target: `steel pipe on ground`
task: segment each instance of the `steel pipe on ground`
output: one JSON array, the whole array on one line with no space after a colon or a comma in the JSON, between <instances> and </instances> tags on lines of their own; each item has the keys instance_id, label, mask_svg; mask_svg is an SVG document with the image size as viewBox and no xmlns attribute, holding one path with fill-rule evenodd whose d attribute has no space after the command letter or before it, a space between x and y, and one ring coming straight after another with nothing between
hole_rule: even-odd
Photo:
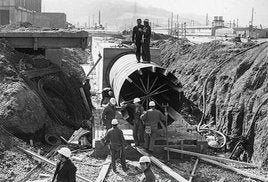
<instances>
[{"instance_id":1,"label":"steel pipe on ground","mask_svg":"<svg viewBox=\"0 0 268 182\"><path fill-rule=\"evenodd\" d=\"M108 78L110 85L114 92L114 95L118 103L125 101L130 101L137 97L141 98L142 103L146 110L148 109L148 105L150 101L155 101L157 108L164 112L163 105L169 104L169 107L173 108L171 113L169 113L169 124L175 120L180 118L173 117L177 115L173 113L178 111L179 107L178 92L179 88L177 85L178 81L176 77L165 69L160 66L153 63L137 63L136 54L130 53L117 57L112 63L106 74L106 78Z\"/></svg>"}]
</instances>

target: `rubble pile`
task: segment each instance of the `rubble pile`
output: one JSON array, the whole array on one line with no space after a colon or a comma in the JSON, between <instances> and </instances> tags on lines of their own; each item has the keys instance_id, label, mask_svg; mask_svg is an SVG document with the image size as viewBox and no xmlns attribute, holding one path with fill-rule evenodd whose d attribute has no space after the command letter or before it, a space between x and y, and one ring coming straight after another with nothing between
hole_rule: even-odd
<instances>
[{"instance_id":1,"label":"rubble pile","mask_svg":"<svg viewBox=\"0 0 268 182\"><path fill-rule=\"evenodd\" d=\"M1 136L0 145L0 168L1 172L0 175L0 181L10 182L17 181L21 181L28 172L37 164L35 161L31 160L23 153L18 150L15 146L19 146L25 148L32 149L30 150L38 151L32 147L31 147L21 140L15 137L13 137L8 134L1 129L0 132L0 138Z\"/></svg>"},{"instance_id":2,"label":"rubble pile","mask_svg":"<svg viewBox=\"0 0 268 182\"><path fill-rule=\"evenodd\" d=\"M79 127L81 123L81 121L92 116L86 110L79 90L85 75L81 67L75 61L69 60L62 61L61 69L56 65L52 63L48 60L41 56L33 57L16 51L3 40L1 40L0 45L0 98L1 96L0 103L0 125L2 125L13 132L17 136L24 139L34 138L36 140L43 140L45 134L55 134L69 138L75 129Z\"/></svg>"},{"instance_id":3,"label":"rubble pile","mask_svg":"<svg viewBox=\"0 0 268 182\"><path fill-rule=\"evenodd\" d=\"M89 50L84 50L77 48L62 48L63 54L64 55L63 59L68 60L72 60L77 63L82 64L86 64L88 60L88 58L90 55Z\"/></svg>"},{"instance_id":4,"label":"rubble pile","mask_svg":"<svg viewBox=\"0 0 268 182\"><path fill-rule=\"evenodd\" d=\"M202 108L202 94L203 86L208 76L212 70L229 59L226 63L219 67L209 80L207 86L207 102L206 123L213 121L213 127L227 135L232 143L226 147L231 151L241 135L247 133L254 115L259 105L267 98L268 86L267 72L268 60L268 43L257 45L253 48L249 49L254 43L235 43L220 41L214 41L197 45L186 45L185 49L185 44L181 44L180 40L169 40L160 44L163 65L175 75L183 85L183 89L186 97L196 104L200 108ZM250 141L248 144L249 154L249 160L253 154L252 161L255 163L260 164L265 162L267 158L267 145L268 141L267 132L267 103L261 108L257 118L256 125L253 125L253 130L250 134ZM246 49L246 52L232 58L236 54ZM186 50L184 53L182 50Z\"/></svg>"}]
</instances>

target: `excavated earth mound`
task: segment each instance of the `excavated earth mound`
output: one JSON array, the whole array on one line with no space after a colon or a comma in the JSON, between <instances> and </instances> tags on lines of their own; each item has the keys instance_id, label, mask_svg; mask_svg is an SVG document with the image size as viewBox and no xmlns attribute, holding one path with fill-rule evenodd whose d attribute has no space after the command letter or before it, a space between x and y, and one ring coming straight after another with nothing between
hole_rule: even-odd
<instances>
[{"instance_id":1,"label":"excavated earth mound","mask_svg":"<svg viewBox=\"0 0 268 182\"><path fill-rule=\"evenodd\" d=\"M238 44L220 41L214 41L197 45L192 44L187 41L170 39L165 41L159 41L158 46L161 50L161 56L163 61L163 65L179 79L183 86L185 96L197 105L202 110L203 103L202 96L203 86L210 72L218 66L222 64L208 80L206 98L207 109L205 115L206 123L213 122L213 128L223 132L230 140L236 143L241 135L249 134L249 143L246 144L249 151L249 155L253 162L259 164L266 165L267 157L267 152L268 138L267 134L268 126L267 103L262 106L256 117L256 124L251 125L253 117L257 110L259 105L268 98L268 80L267 76L268 60L268 43L257 45L253 48L254 43L242 43ZM244 53L234 56L243 50L247 50ZM233 145L227 149L232 149Z\"/></svg>"},{"instance_id":2,"label":"excavated earth mound","mask_svg":"<svg viewBox=\"0 0 268 182\"><path fill-rule=\"evenodd\" d=\"M3 40L0 40L0 119L0 125L2 125L14 134L20 138L27 139L43 140L45 134L55 134L59 136L63 136L69 138L75 129L79 128L82 120L91 118L91 113L87 112L85 107L79 90L85 77L83 70L75 60L64 58L60 67L54 64L42 56L31 56L16 51Z\"/></svg>"}]
</instances>

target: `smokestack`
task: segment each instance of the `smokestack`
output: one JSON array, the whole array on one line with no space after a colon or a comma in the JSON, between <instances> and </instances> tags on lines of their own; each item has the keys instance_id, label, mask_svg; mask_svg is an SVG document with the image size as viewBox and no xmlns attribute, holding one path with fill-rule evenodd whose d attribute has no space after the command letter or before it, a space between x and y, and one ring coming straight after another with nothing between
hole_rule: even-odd
<instances>
[{"instance_id":1,"label":"smokestack","mask_svg":"<svg viewBox=\"0 0 268 182\"><path fill-rule=\"evenodd\" d=\"M101 23L101 14L99 9L99 26Z\"/></svg>"}]
</instances>

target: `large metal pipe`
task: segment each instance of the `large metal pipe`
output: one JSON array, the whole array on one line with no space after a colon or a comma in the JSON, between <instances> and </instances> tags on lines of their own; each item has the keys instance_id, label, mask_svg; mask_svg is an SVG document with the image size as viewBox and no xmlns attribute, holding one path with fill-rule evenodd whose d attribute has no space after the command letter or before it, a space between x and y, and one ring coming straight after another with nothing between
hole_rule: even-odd
<instances>
[{"instance_id":1,"label":"large metal pipe","mask_svg":"<svg viewBox=\"0 0 268 182\"><path fill-rule=\"evenodd\" d=\"M149 101L156 101L156 107L164 112L163 105L169 104L169 107L173 108L171 113L169 113L169 124L175 120L178 119L174 113L178 111L179 107L178 92L179 88L177 85L178 82L176 77L165 69L154 63L137 63L136 54L130 53L128 54L123 54L114 59L107 72L105 77L109 79L110 85L114 92L114 95L118 103L125 101L130 101L137 97L141 98L143 106L147 109L148 107Z\"/></svg>"}]
</instances>

